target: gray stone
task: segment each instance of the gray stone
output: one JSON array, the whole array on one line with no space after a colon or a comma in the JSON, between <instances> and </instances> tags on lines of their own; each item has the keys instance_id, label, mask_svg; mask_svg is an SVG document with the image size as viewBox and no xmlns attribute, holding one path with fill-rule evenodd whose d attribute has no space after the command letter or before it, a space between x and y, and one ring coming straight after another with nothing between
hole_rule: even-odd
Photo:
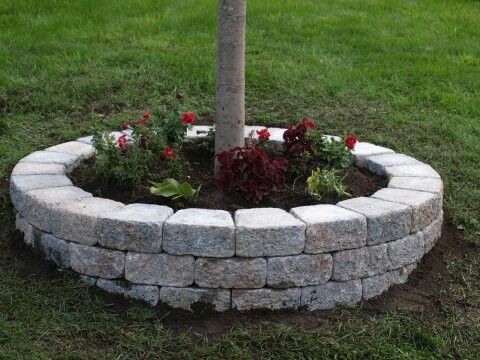
<instances>
[{"instance_id":1,"label":"gray stone","mask_svg":"<svg viewBox=\"0 0 480 360\"><path fill-rule=\"evenodd\" d=\"M431 251L440 237L441 237L443 221L443 212L441 212L440 216L422 231L424 234L424 252L425 254Z\"/></svg>"},{"instance_id":2,"label":"gray stone","mask_svg":"<svg viewBox=\"0 0 480 360\"><path fill-rule=\"evenodd\" d=\"M290 212L306 224L306 236L305 253L319 253L360 247L366 245L367 229L367 222L365 216L360 214L337 206L329 205L315 205L293 208Z\"/></svg>"},{"instance_id":3,"label":"gray stone","mask_svg":"<svg viewBox=\"0 0 480 360\"><path fill-rule=\"evenodd\" d=\"M235 249L235 227L231 216L228 212L220 210L212 210L192 208L178 211L165 222L163 233L163 243L164 251L176 255L188 255L212 257L230 257L234 255Z\"/></svg>"},{"instance_id":4,"label":"gray stone","mask_svg":"<svg viewBox=\"0 0 480 360\"><path fill-rule=\"evenodd\" d=\"M199 287L214 288L260 288L264 286L266 282L267 272L267 266L265 258L244 259L240 258L222 259L198 258L195 264L195 282Z\"/></svg>"},{"instance_id":5,"label":"gray stone","mask_svg":"<svg viewBox=\"0 0 480 360\"><path fill-rule=\"evenodd\" d=\"M98 221L96 227L96 236L100 245L104 247L138 252L151 253L157 253L161 251L162 247L162 232L164 223L168 217L172 215L173 211L171 208L164 206L144 204L132 204L103 215Z\"/></svg>"},{"instance_id":6,"label":"gray stone","mask_svg":"<svg viewBox=\"0 0 480 360\"><path fill-rule=\"evenodd\" d=\"M109 279L122 277L125 265L125 255L123 252L88 246L74 243L70 243L70 264L73 271L86 275L105 278Z\"/></svg>"},{"instance_id":7,"label":"gray stone","mask_svg":"<svg viewBox=\"0 0 480 360\"><path fill-rule=\"evenodd\" d=\"M87 245L94 245L98 242L95 231L98 220L109 213L123 208L126 205L110 200L93 197L60 204L52 209L51 214L51 228L53 235L63 239L72 241Z\"/></svg>"},{"instance_id":8,"label":"gray stone","mask_svg":"<svg viewBox=\"0 0 480 360\"><path fill-rule=\"evenodd\" d=\"M395 177L423 177L436 178L440 179L440 175L430 166L425 164L418 164L416 165L409 165L389 166L385 167L385 175L390 178Z\"/></svg>"},{"instance_id":9,"label":"gray stone","mask_svg":"<svg viewBox=\"0 0 480 360\"><path fill-rule=\"evenodd\" d=\"M131 284L125 281L117 280L110 280L99 278L96 283L96 286L110 293L121 295L127 298L138 300L145 302L154 307L158 302L159 298L159 289L157 286L141 285Z\"/></svg>"},{"instance_id":10,"label":"gray stone","mask_svg":"<svg viewBox=\"0 0 480 360\"><path fill-rule=\"evenodd\" d=\"M30 224L17 213L15 225L18 230L23 233L25 243L31 247L36 248L42 236L42 232Z\"/></svg>"},{"instance_id":11,"label":"gray stone","mask_svg":"<svg viewBox=\"0 0 480 360\"><path fill-rule=\"evenodd\" d=\"M285 128L268 128L268 130L270 133L269 143L270 142L279 144L284 142L283 135L286 130Z\"/></svg>"},{"instance_id":12,"label":"gray stone","mask_svg":"<svg viewBox=\"0 0 480 360\"><path fill-rule=\"evenodd\" d=\"M61 239L59 239L50 234L43 234L40 241L41 250L46 260L54 262L58 267L66 269L70 268L70 252L69 243Z\"/></svg>"},{"instance_id":13,"label":"gray stone","mask_svg":"<svg viewBox=\"0 0 480 360\"><path fill-rule=\"evenodd\" d=\"M372 245L386 242L404 237L410 233L412 218L412 211L410 207L402 204L394 203L377 199L361 197L343 201L336 205L359 213L367 217L367 244Z\"/></svg>"},{"instance_id":14,"label":"gray stone","mask_svg":"<svg viewBox=\"0 0 480 360\"><path fill-rule=\"evenodd\" d=\"M441 179L436 178L414 177L392 177L388 185L389 188L394 188L412 190L428 192L439 194L443 193L443 183Z\"/></svg>"},{"instance_id":15,"label":"gray stone","mask_svg":"<svg viewBox=\"0 0 480 360\"><path fill-rule=\"evenodd\" d=\"M360 301L362 297L362 284L361 280L351 280L353 281L341 282L332 281L316 286L306 287L302 289L301 301L301 305L306 307L309 311L317 310L332 309L338 305L352 305Z\"/></svg>"},{"instance_id":16,"label":"gray stone","mask_svg":"<svg viewBox=\"0 0 480 360\"><path fill-rule=\"evenodd\" d=\"M333 263L331 254L324 254L312 255L302 254L300 255L292 256L267 258L267 285L274 288L288 288L300 286L305 286L316 285L327 282L331 278Z\"/></svg>"},{"instance_id":17,"label":"gray stone","mask_svg":"<svg viewBox=\"0 0 480 360\"><path fill-rule=\"evenodd\" d=\"M177 308L192 311L192 306L196 304L203 304L207 306L213 306L214 310L220 312L226 311L230 308L231 298L230 290L222 289L210 289L192 288L162 287L160 290L160 301L174 308Z\"/></svg>"},{"instance_id":18,"label":"gray stone","mask_svg":"<svg viewBox=\"0 0 480 360\"><path fill-rule=\"evenodd\" d=\"M67 173L71 171L81 163L81 158L70 154L56 152L46 151L37 151L27 156L20 160L20 163L34 163L59 164L65 166L66 171Z\"/></svg>"},{"instance_id":19,"label":"gray stone","mask_svg":"<svg viewBox=\"0 0 480 360\"><path fill-rule=\"evenodd\" d=\"M14 168L12 172L12 176L23 175L65 175L66 171L64 165L45 163L47 164L37 163L18 163Z\"/></svg>"},{"instance_id":20,"label":"gray stone","mask_svg":"<svg viewBox=\"0 0 480 360\"><path fill-rule=\"evenodd\" d=\"M365 164L371 172L381 175L385 175L385 168L387 167L405 165L419 165L424 164L419 161L409 156L402 154L398 154L394 153L392 154L386 154L370 156L365 159Z\"/></svg>"},{"instance_id":21,"label":"gray stone","mask_svg":"<svg viewBox=\"0 0 480 360\"><path fill-rule=\"evenodd\" d=\"M406 265L414 263L421 259L424 254L424 244L423 233L419 231L419 233L394 241L388 243L388 255L390 263L390 269L396 269Z\"/></svg>"},{"instance_id":22,"label":"gray stone","mask_svg":"<svg viewBox=\"0 0 480 360\"><path fill-rule=\"evenodd\" d=\"M300 254L303 250L305 245L305 224L284 210L276 208L256 208L252 209L247 209L237 210L235 214L236 236L236 255L242 257L275 256Z\"/></svg>"},{"instance_id":23,"label":"gray stone","mask_svg":"<svg viewBox=\"0 0 480 360\"><path fill-rule=\"evenodd\" d=\"M71 186L72 182L65 175L21 175L17 176L12 176L10 180L10 194L12 203L17 210L22 214L22 201L26 192L30 190L50 188Z\"/></svg>"},{"instance_id":24,"label":"gray stone","mask_svg":"<svg viewBox=\"0 0 480 360\"><path fill-rule=\"evenodd\" d=\"M366 167L366 159L371 156L375 155L388 154L393 154L394 152L393 150L383 147L364 142L358 142L355 146L354 150L352 150L352 155L353 161L357 166L362 167Z\"/></svg>"},{"instance_id":25,"label":"gray stone","mask_svg":"<svg viewBox=\"0 0 480 360\"><path fill-rule=\"evenodd\" d=\"M50 147L44 150L49 151L70 154L81 158L82 160L90 158L95 155L95 150L92 145L87 144L84 142L75 141L71 141Z\"/></svg>"},{"instance_id":26,"label":"gray stone","mask_svg":"<svg viewBox=\"0 0 480 360\"><path fill-rule=\"evenodd\" d=\"M89 286L95 286L97 279L98 278L85 275L79 275L79 277L81 281Z\"/></svg>"},{"instance_id":27,"label":"gray stone","mask_svg":"<svg viewBox=\"0 0 480 360\"><path fill-rule=\"evenodd\" d=\"M300 307L301 303L301 295L302 291L300 288L282 289L283 290L263 288L264 289L232 290L232 308L242 311L257 309L279 310L286 309L296 309Z\"/></svg>"},{"instance_id":28,"label":"gray stone","mask_svg":"<svg viewBox=\"0 0 480 360\"><path fill-rule=\"evenodd\" d=\"M76 141L91 145L92 145L93 136L91 135L89 136L82 137L76 140Z\"/></svg>"},{"instance_id":29,"label":"gray stone","mask_svg":"<svg viewBox=\"0 0 480 360\"><path fill-rule=\"evenodd\" d=\"M333 254L333 267L332 280L346 281L347 280L356 279L379 274L386 272L389 268L389 260L387 250L387 244L379 244L381 245L367 246L362 248L340 251Z\"/></svg>"},{"instance_id":30,"label":"gray stone","mask_svg":"<svg viewBox=\"0 0 480 360\"><path fill-rule=\"evenodd\" d=\"M372 197L383 200L410 206L412 209L412 223L411 232L414 233L422 230L435 220L438 216L442 208L442 197L438 194L409 190L388 188L384 188L376 192Z\"/></svg>"},{"instance_id":31,"label":"gray stone","mask_svg":"<svg viewBox=\"0 0 480 360\"><path fill-rule=\"evenodd\" d=\"M191 256L178 256L166 254L145 254L128 252L126 260L125 278L134 283L144 284L165 286L184 287L192 285L194 280L194 258Z\"/></svg>"},{"instance_id":32,"label":"gray stone","mask_svg":"<svg viewBox=\"0 0 480 360\"><path fill-rule=\"evenodd\" d=\"M415 268L416 264L410 264L404 267L378 275L362 279L363 298L366 300L373 298L381 294L387 290L393 285L398 284L402 284L406 282L410 274Z\"/></svg>"},{"instance_id":33,"label":"gray stone","mask_svg":"<svg viewBox=\"0 0 480 360\"><path fill-rule=\"evenodd\" d=\"M203 125L195 125L188 128L187 129L186 138L191 139L197 139L206 137L211 128L211 126Z\"/></svg>"},{"instance_id":34,"label":"gray stone","mask_svg":"<svg viewBox=\"0 0 480 360\"><path fill-rule=\"evenodd\" d=\"M65 187L61 187L33 190L23 193L21 197L19 197L17 202L18 210L25 218L35 226L45 232L51 232L51 218L52 210L62 204L68 202L77 201L86 198L91 198L93 195L84 191L79 188L71 186L67 186Z\"/></svg>"}]
</instances>

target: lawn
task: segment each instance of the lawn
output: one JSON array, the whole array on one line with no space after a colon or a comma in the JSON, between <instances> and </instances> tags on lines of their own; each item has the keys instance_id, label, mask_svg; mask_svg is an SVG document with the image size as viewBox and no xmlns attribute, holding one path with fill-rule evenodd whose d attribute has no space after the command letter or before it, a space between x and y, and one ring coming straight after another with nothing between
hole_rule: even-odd
<instances>
[{"instance_id":1,"label":"lawn","mask_svg":"<svg viewBox=\"0 0 480 360\"><path fill-rule=\"evenodd\" d=\"M139 304L118 304L117 300L90 289L68 275L51 271L21 245L15 232L8 190L9 173L16 162L28 153L90 133L95 123L113 130L122 122L164 104L177 89L185 94L184 110L196 111L203 118L214 114L216 0L171 0L1 0L0 5L0 299L0 359L164 358L169 359L331 358L346 359L480 359L480 170L478 159L480 148L480 2L469 0L250 0L248 11L247 60L247 122L251 124L284 125L309 115L326 133L341 134L352 131L363 140L387 146L431 164L445 180L445 202L455 246L446 245L415 273L411 284L364 305L307 316L292 314L221 315L187 314L149 309ZM402 294L429 281L431 288L416 307L411 297L402 303ZM428 272L441 269L442 275Z\"/></svg>"}]
</instances>

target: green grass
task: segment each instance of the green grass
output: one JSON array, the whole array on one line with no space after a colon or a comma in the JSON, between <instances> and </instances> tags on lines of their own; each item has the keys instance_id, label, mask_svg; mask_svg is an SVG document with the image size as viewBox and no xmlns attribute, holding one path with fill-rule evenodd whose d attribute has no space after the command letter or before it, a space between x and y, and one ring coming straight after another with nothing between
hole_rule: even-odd
<instances>
[{"instance_id":1,"label":"green grass","mask_svg":"<svg viewBox=\"0 0 480 360\"><path fill-rule=\"evenodd\" d=\"M206 116L213 115L216 1L174 0L79 0L2 0L0 4L0 174L4 187L0 194L0 359L95 358L280 358L399 359L480 358L480 262L477 249L465 259L445 258L453 282L447 290L453 301L441 305L443 315L441 319L427 312L420 315L407 310L370 315L359 309L336 311L311 328L278 322L268 327L238 325L223 336L199 337L185 330L173 330L154 311L135 305L124 313L116 313L101 299L67 276L55 275L46 278L25 270L29 264L17 256L9 236L13 228L7 181L14 163L30 152L89 133L93 123L98 122L111 129L121 122L164 103L176 88L185 93L185 108ZM466 241L480 245L480 169L478 165L480 122L480 2L471 0L331 0L250 0L248 12L247 79L247 122L282 125L310 115L327 133L356 133L362 140L371 141L408 153L433 165L444 177L446 188L445 204Z\"/></svg>"}]
</instances>

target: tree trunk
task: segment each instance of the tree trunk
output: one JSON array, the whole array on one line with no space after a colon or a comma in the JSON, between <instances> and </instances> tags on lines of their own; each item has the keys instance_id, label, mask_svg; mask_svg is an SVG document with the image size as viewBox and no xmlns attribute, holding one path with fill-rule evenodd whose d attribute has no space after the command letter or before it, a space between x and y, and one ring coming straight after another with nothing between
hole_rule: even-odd
<instances>
[{"instance_id":1,"label":"tree trunk","mask_svg":"<svg viewBox=\"0 0 480 360\"><path fill-rule=\"evenodd\" d=\"M215 154L240 146L244 146L245 106L245 40L246 18L246 0L219 0L217 55L217 63L216 74L217 78L216 93L216 119L215 142ZM219 166L215 166L216 173Z\"/></svg>"}]
</instances>

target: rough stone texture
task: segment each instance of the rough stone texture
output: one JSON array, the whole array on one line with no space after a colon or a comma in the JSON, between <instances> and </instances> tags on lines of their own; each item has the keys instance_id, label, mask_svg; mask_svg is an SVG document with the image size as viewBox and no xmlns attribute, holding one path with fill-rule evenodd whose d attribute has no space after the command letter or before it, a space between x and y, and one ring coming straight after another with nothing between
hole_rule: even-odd
<instances>
[{"instance_id":1,"label":"rough stone texture","mask_svg":"<svg viewBox=\"0 0 480 360\"><path fill-rule=\"evenodd\" d=\"M211 126L205 125L194 125L194 126L187 128L187 132L186 137L189 139L197 139L201 138L206 137L211 128Z\"/></svg>"},{"instance_id":2,"label":"rough stone texture","mask_svg":"<svg viewBox=\"0 0 480 360\"><path fill-rule=\"evenodd\" d=\"M315 205L293 208L290 212L306 224L306 234L305 253L319 253L360 247L366 245L367 229L367 222L365 216L360 214L337 206L329 205Z\"/></svg>"},{"instance_id":3,"label":"rough stone texture","mask_svg":"<svg viewBox=\"0 0 480 360\"><path fill-rule=\"evenodd\" d=\"M213 306L214 310L220 312L226 311L230 308L231 298L230 290L224 289L212 289L190 288L162 287L160 290L160 301L172 307L192 311L192 307L196 304L202 304L206 306Z\"/></svg>"},{"instance_id":4,"label":"rough stone texture","mask_svg":"<svg viewBox=\"0 0 480 360\"><path fill-rule=\"evenodd\" d=\"M438 194L409 190L388 188L384 188L376 192L372 197L383 200L410 206L412 209L412 223L411 232L414 233L422 230L439 216L442 206L442 197Z\"/></svg>"},{"instance_id":5,"label":"rough stone texture","mask_svg":"<svg viewBox=\"0 0 480 360\"><path fill-rule=\"evenodd\" d=\"M363 298L367 300L375 297L381 294L387 290L393 285L398 284L402 284L406 282L409 276L416 266L415 264L410 264L404 267L378 275L362 279Z\"/></svg>"},{"instance_id":6,"label":"rough stone texture","mask_svg":"<svg viewBox=\"0 0 480 360\"><path fill-rule=\"evenodd\" d=\"M15 225L18 230L23 233L24 237L24 240L26 244L32 247L36 247L40 240L42 235L42 232L34 227L30 224L18 214L16 216L16 220Z\"/></svg>"},{"instance_id":7,"label":"rough stone texture","mask_svg":"<svg viewBox=\"0 0 480 360\"><path fill-rule=\"evenodd\" d=\"M20 163L38 163L55 164L59 164L65 166L67 174L69 172L79 165L81 158L70 154L56 152L46 151L37 151L27 156L20 160Z\"/></svg>"},{"instance_id":8,"label":"rough stone texture","mask_svg":"<svg viewBox=\"0 0 480 360\"><path fill-rule=\"evenodd\" d=\"M86 136L78 139L76 141L91 145L92 143L93 137L91 134L90 136Z\"/></svg>"},{"instance_id":9,"label":"rough stone texture","mask_svg":"<svg viewBox=\"0 0 480 360\"><path fill-rule=\"evenodd\" d=\"M66 171L64 165L44 163L46 164L38 163L18 163L14 168L12 172L12 176L23 175L65 175Z\"/></svg>"},{"instance_id":10,"label":"rough stone texture","mask_svg":"<svg viewBox=\"0 0 480 360\"><path fill-rule=\"evenodd\" d=\"M131 284L127 282L118 280L110 280L99 278L96 283L98 287L110 293L122 295L127 298L139 300L147 303L154 307L158 303L159 297L159 289L157 286L139 285Z\"/></svg>"},{"instance_id":11,"label":"rough stone texture","mask_svg":"<svg viewBox=\"0 0 480 360\"><path fill-rule=\"evenodd\" d=\"M184 287L192 285L194 281L194 258L191 256L178 256L166 254L150 254L134 253L128 252L126 260L125 278L134 283L144 284L165 286Z\"/></svg>"},{"instance_id":12,"label":"rough stone texture","mask_svg":"<svg viewBox=\"0 0 480 360\"><path fill-rule=\"evenodd\" d=\"M86 284L90 286L95 286L97 279L98 278L85 275L79 275L80 280Z\"/></svg>"},{"instance_id":13,"label":"rough stone texture","mask_svg":"<svg viewBox=\"0 0 480 360\"><path fill-rule=\"evenodd\" d=\"M301 254L301 255L281 257L273 257L267 259L267 285L274 288L288 288L300 286L308 286L321 284L326 282L331 278L333 263L331 254L323 254L313 255Z\"/></svg>"},{"instance_id":14,"label":"rough stone texture","mask_svg":"<svg viewBox=\"0 0 480 360\"><path fill-rule=\"evenodd\" d=\"M412 190L428 192L439 194L443 193L443 183L441 179L436 178L414 177L392 177L388 185L389 188L394 188Z\"/></svg>"},{"instance_id":15,"label":"rough stone texture","mask_svg":"<svg viewBox=\"0 0 480 360\"><path fill-rule=\"evenodd\" d=\"M232 308L242 311L257 309L279 310L286 309L296 309L300 307L301 303L301 296L302 290L299 288L284 289L280 290L276 289L262 288L264 289L232 290Z\"/></svg>"},{"instance_id":16,"label":"rough stone texture","mask_svg":"<svg viewBox=\"0 0 480 360\"><path fill-rule=\"evenodd\" d=\"M364 142L358 142L355 146L354 150L352 151L352 155L353 161L357 166L362 167L366 167L366 159L371 156L385 154L393 154L394 152L393 150L383 147Z\"/></svg>"},{"instance_id":17,"label":"rough stone texture","mask_svg":"<svg viewBox=\"0 0 480 360\"><path fill-rule=\"evenodd\" d=\"M53 209L61 204L66 202L77 201L85 198L89 198L93 197L92 194L86 192L77 187L69 186L61 187L33 190L23 193L17 202L18 211L33 225L45 232L51 232L51 214Z\"/></svg>"},{"instance_id":18,"label":"rough stone texture","mask_svg":"<svg viewBox=\"0 0 480 360\"><path fill-rule=\"evenodd\" d=\"M389 166L385 167L385 175L390 178L393 177L427 177L436 178L440 179L440 175L430 166L425 164L420 164L418 165L411 165Z\"/></svg>"},{"instance_id":19,"label":"rough stone texture","mask_svg":"<svg viewBox=\"0 0 480 360\"><path fill-rule=\"evenodd\" d=\"M390 269L395 269L410 264L417 262L424 254L424 236L422 232L394 241L388 243L388 255L390 263Z\"/></svg>"},{"instance_id":20,"label":"rough stone texture","mask_svg":"<svg viewBox=\"0 0 480 360\"><path fill-rule=\"evenodd\" d=\"M362 284L361 280L351 280L353 281L341 282L331 281L321 285L302 288L301 305L307 307L307 309L311 311L316 310L331 309L338 305L351 305L360 301L362 297Z\"/></svg>"},{"instance_id":21,"label":"rough stone texture","mask_svg":"<svg viewBox=\"0 0 480 360\"><path fill-rule=\"evenodd\" d=\"M340 251L333 254L333 267L332 280L337 280L342 281L361 278L380 274L385 272L390 268L387 248L387 244L379 244L381 245L369 246L357 249Z\"/></svg>"},{"instance_id":22,"label":"rough stone texture","mask_svg":"<svg viewBox=\"0 0 480 360\"><path fill-rule=\"evenodd\" d=\"M76 141L72 141L50 147L44 150L49 151L70 154L79 157L83 160L88 159L95 155L95 150L93 146L82 142Z\"/></svg>"},{"instance_id":23,"label":"rough stone texture","mask_svg":"<svg viewBox=\"0 0 480 360\"><path fill-rule=\"evenodd\" d=\"M410 207L402 204L370 198L360 197L340 202L336 205L359 213L367 217L367 245L373 245L401 238L406 236L410 233L412 218L412 211Z\"/></svg>"},{"instance_id":24,"label":"rough stone texture","mask_svg":"<svg viewBox=\"0 0 480 360\"><path fill-rule=\"evenodd\" d=\"M303 250L305 245L305 224L284 210L276 208L260 208L256 209L247 209L237 210L235 214L236 236L236 255L242 257L275 256L300 254Z\"/></svg>"},{"instance_id":25,"label":"rough stone texture","mask_svg":"<svg viewBox=\"0 0 480 360\"><path fill-rule=\"evenodd\" d=\"M21 212L22 208L22 201L26 193L31 190L40 189L60 187L71 186L72 182L65 175L21 175L17 176L12 176L10 180L10 192L11 200L17 211Z\"/></svg>"},{"instance_id":26,"label":"rough stone texture","mask_svg":"<svg viewBox=\"0 0 480 360\"><path fill-rule=\"evenodd\" d=\"M385 175L385 168L387 167L405 165L419 165L424 164L419 161L409 156L402 154L398 154L394 153L392 154L386 154L370 156L365 159L365 166L372 172L376 174Z\"/></svg>"},{"instance_id":27,"label":"rough stone texture","mask_svg":"<svg viewBox=\"0 0 480 360\"><path fill-rule=\"evenodd\" d=\"M267 270L266 260L264 258L246 259L239 258L223 259L198 258L195 264L195 282L199 287L214 288L261 288L266 284Z\"/></svg>"},{"instance_id":28,"label":"rough stone texture","mask_svg":"<svg viewBox=\"0 0 480 360\"><path fill-rule=\"evenodd\" d=\"M53 235L63 239L72 241L87 245L93 245L97 243L97 239L95 230L98 220L109 213L124 207L126 205L110 200L93 197L60 204L52 209L51 216L51 228Z\"/></svg>"},{"instance_id":29,"label":"rough stone texture","mask_svg":"<svg viewBox=\"0 0 480 360\"><path fill-rule=\"evenodd\" d=\"M424 252L425 254L431 251L435 244L441 236L442 231L443 219L443 212L441 212L440 216L422 231L424 234Z\"/></svg>"},{"instance_id":30,"label":"rough stone texture","mask_svg":"<svg viewBox=\"0 0 480 360\"><path fill-rule=\"evenodd\" d=\"M145 204L130 204L118 210L110 212L104 215L98 220L96 228L96 236L100 245L104 247L138 252L151 253L157 253L161 251L162 245L162 232L164 223L168 217L174 213L170 207Z\"/></svg>"},{"instance_id":31,"label":"rough stone texture","mask_svg":"<svg viewBox=\"0 0 480 360\"><path fill-rule=\"evenodd\" d=\"M70 252L69 243L61 239L59 239L50 234L43 234L40 241L40 244L43 255L46 260L54 262L58 267L66 269L70 268Z\"/></svg>"},{"instance_id":32,"label":"rough stone texture","mask_svg":"<svg viewBox=\"0 0 480 360\"><path fill-rule=\"evenodd\" d=\"M125 265L125 255L123 252L119 251L110 250L73 243L70 243L70 264L72 269L76 272L86 275L105 278L109 279L122 277Z\"/></svg>"},{"instance_id":33,"label":"rough stone texture","mask_svg":"<svg viewBox=\"0 0 480 360\"><path fill-rule=\"evenodd\" d=\"M164 251L172 254L181 255L188 255L212 257L230 257L234 255L235 249L235 227L231 216L227 211L190 208L178 211L165 222L163 233L163 243Z\"/></svg>"}]
</instances>

